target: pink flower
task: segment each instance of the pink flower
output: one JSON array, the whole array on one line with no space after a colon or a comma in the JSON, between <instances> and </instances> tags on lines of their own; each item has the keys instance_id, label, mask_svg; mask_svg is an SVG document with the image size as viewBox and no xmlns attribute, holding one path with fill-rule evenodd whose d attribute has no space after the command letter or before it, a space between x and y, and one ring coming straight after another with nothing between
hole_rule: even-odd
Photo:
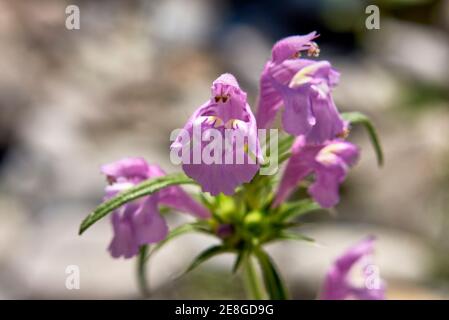
<instances>
[{"instance_id":1,"label":"pink flower","mask_svg":"<svg viewBox=\"0 0 449 320\"><path fill-rule=\"evenodd\" d=\"M328 271L325 278L320 299L325 300L341 300L348 299L371 300L380 300L385 298L385 287L379 276L379 272L378 267L372 264L371 260L374 249L375 237L369 237L364 239L350 248L342 255L337 259ZM362 263L363 276L364 284L361 286L357 286L351 283L349 274L357 263Z\"/></svg>"},{"instance_id":2,"label":"pink flower","mask_svg":"<svg viewBox=\"0 0 449 320\"><path fill-rule=\"evenodd\" d=\"M197 109L190 118L172 144L171 149L177 152L184 152L186 147L188 147L189 158L182 157L183 170L190 177L198 181L204 190L212 195L223 193L232 196L236 187L251 180L259 169L261 157L260 147L257 135L257 127L255 118L247 101L247 94L241 90L234 76L230 74L223 74L213 82L210 99ZM206 153L211 156L210 162L203 159Z\"/></svg>"},{"instance_id":3,"label":"pink flower","mask_svg":"<svg viewBox=\"0 0 449 320\"><path fill-rule=\"evenodd\" d=\"M323 207L327 208L336 205L339 201L339 186L344 181L350 166L354 164L358 158L359 154L358 148L353 144L339 139L316 145L306 144L304 136L300 136L295 141L291 150L292 154L283 175L274 201L273 206L277 206L287 199L292 192L297 188L299 182L312 173L315 177L315 181L308 189L309 194Z\"/></svg>"},{"instance_id":4,"label":"pink flower","mask_svg":"<svg viewBox=\"0 0 449 320\"><path fill-rule=\"evenodd\" d=\"M187 193L177 186L170 186L154 194L136 200L125 205L113 212L112 217L112 222L114 235L108 249L113 257L117 258L121 256L125 258L130 258L138 254L140 246L160 241L164 239L168 232L168 227L165 220L160 214L157 205L162 204L177 210L189 213L199 218L208 218L210 214L207 209L190 197ZM142 158L126 158L115 162L108 164L102 166L101 171L106 177L109 183L106 189L105 201L118 193L149 179L166 175L158 165L150 165Z\"/></svg>"},{"instance_id":5,"label":"pink flower","mask_svg":"<svg viewBox=\"0 0 449 320\"><path fill-rule=\"evenodd\" d=\"M302 51L307 51L309 55L318 55L319 51L318 46L312 40L318 36L313 32L304 36L293 36L281 40L274 45L272 51L272 58L266 63L260 79L260 91L258 103L257 120L259 128L269 128L281 106L285 107L282 118L283 127L286 132L293 135L305 135L307 143L319 143L336 138L344 129L344 123L334 103L331 92L338 82L339 74L328 61L316 61L305 59L298 59Z\"/></svg>"}]
</instances>

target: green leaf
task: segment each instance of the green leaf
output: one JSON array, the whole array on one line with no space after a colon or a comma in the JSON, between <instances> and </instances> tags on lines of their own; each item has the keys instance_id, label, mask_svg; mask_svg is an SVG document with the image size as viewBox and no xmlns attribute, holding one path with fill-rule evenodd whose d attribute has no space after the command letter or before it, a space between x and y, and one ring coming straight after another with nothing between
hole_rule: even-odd
<instances>
[{"instance_id":1,"label":"green leaf","mask_svg":"<svg viewBox=\"0 0 449 320\"><path fill-rule=\"evenodd\" d=\"M238 270L242 264L243 260L244 261L246 254L247 256L247 251L245 250L240 250L238 254L232 269L232 273L235 274Z\"/></svg>"},{"instance_id":2,"label":"green leaf","mask_svg":"<svg viewBox=\"0 0 449 320\"><path fill-rule=\"evenodd\" d=\"M255 253L261 268L266 289L268 293L271 300L288 300L288 294L285 286L272 260L266 252L261 249L257 249Z\"/></svg>"},{"instance_id":3,"label":"green leaf","mask_svg":"<svg viewBox=\"0 0 449 320\"><path fill-rule=\"evenodd\" d=\"M198 196L201 201L209 210L213 211L215 208L215 198L209 194L207 193L200 192Z\"/></svg>"},{"instance_id":4,"label":"green leaf","mask_svg":"<svg viewBox=\"0 0 449 320\"><path fill-rule=\"evenodd\" d=\"M382 166L384 161L383 152L374 126L369 118L365 115L359 112L346 112L341 114L343 119L347 121L351 124L361 124L364 126L368 133L376 154L379 166Z\"/></svg>"},{"instance_id":5,"label":"green leaf","mask_svg":"<svg viewBox=\"0 0 449 320\"><path fill-rule=\"evenodd\" d=\"M304 235L297 233L285 231L282 231L276 240L295 240L311 242L315 242L315 240L314 239Z\"/></svg>"},{"instance_id":6,"label":"green leaf","mask_svg":"<svg viewBox=\"0 0 449 320\"><path fill-rule=\"evenodd\" d=\"M178 227L177 227L170 232L165 239L157 243L152 250L147 258L147 259L157 251L160 249L169 242L174 239L182 235L189 233L195 232L199 232L211 234L212 233L210 229L208 229L208 227L207 222L203 221L198 221L200 222L189 223L191 224L185 224Z\"/></svg>"},{"instance_id":7,"label":"green leaf","mask_svg":"<svg viewBox=\"0 0 449 320\"><path fill-rule=\"evenodd\" d=\"M92 225L112 211L129 202L144 196L152 194L168 186L184 184L195 184L195 182L184 174L176 174L168 175L145 181L138 185L122 192L113 198L103 203L99 206L83 220L80 226L79 233L80 235Z\"/></svg>"},{"instance_id":8,"label":"green leaf","mask_svg":"<svg viewBox=\"0 0 449 320\"><path fill-rule=\"evenodd\" d=\"M209 248L205 250L196 257L184 273L184 274L190 272L204 262L213 257L223 253L231 252L234 250L232 249L221 245L217 245L215 246L209 247Z\"/></svg>"},{"instance_id":9,"label":"green leaf","mask_svg":"<svg viewBox=\"0 0 449 320\"><path fill-rule=\"evenodd\" d=\"M279 216L279 221L285 221L308 213L312 211L321 209L320 205L311 199L303 199L297 201L284 204L281 209Z\"/></svg>"},{"instance_id":10,"label":"green leaf","mask_svg":"<svg viewBox=\"0 0 449 320\"><path fill-rule=\"evenodd\" d=\"M282 163L290 157L290 150L295 138L294 136L287 136L282 138L281 138L278 143L277 149L278 159L278 164ZM267 168L270 164L269 162L265 162L262 166ZM270 154L268 153L272 151L269 148L266 152L266 154Z\"/></svg>"},{"instance_id":11,"label":"green leaf","mask_svg":"<svg viewBox=\"0 0 449 320\"><path fill-rule=\"evenodd\" d=\"M291 148L295 138L294 136L288 136L281 139L281 140L278 145L278 165L280 165L291 157Z\"/></svg>"},{"instance_id":12,"label":"green leaf","mask_svg":"<svg viewBox=\"0 0 449 320\"><path fill-rule=\"evenodd\" d=\"M287 160L291 157L291 152L287 152L279 156L278 163L279 165L286 161Z\"/></svg>"},{"instance_id":13,"label":"green leaf","mask_svg":"<svg viewBox=\"0 0 449 320\"><path fill-rule=\"evenodd\" d=\"M296 137L288 135L290 136L285 137L281 139L278 145L278 154L281 154L287 151L289 151Z\"/></svg>"}]
</instances>

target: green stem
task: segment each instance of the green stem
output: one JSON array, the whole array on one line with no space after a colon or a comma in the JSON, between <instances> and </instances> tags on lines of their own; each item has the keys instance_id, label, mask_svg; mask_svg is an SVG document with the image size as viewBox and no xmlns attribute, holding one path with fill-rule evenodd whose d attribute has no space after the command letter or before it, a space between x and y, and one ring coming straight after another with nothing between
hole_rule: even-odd
<instances>
[{"instance_id":1,"label":"green stem","mask_svg":"<svg viewBox=\"0 0 449 320\"><path fill-rule=\"evenodd\" d=\"M147 254L149 250L149 246L148 245L145 245L141 246L140 251L138 258L137 265L137 277L139 288L141 293L144 298L148 297L150 295L150 291L148 286L146 274L146 270Z\"/></svg>"},{"instance_id":2,"label":"green stem","mask_svg":"<svg viewBox=\"0 0 449 320\"><path fill-rule=\"evenodd\" d=\"M260 278L258 274L253 261L249 253L243 257L243 263L244 281L246 289L247 294L251 299L258 300L263 300L265 295L264 294L263 288L260 282Z\"/></svg>"}]
</instances>

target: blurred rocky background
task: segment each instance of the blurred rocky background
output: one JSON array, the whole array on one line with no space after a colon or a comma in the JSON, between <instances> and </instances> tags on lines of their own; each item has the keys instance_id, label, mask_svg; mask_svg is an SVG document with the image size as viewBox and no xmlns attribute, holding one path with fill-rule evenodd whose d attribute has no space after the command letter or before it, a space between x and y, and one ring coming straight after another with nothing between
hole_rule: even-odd
<instances>
[{"instance_id":1,"label":"blurred rocky background","mask_svg":"<svg viewBox=\"0 0 449 320\"><path fill-rule=\"evenodd\" d=\"M335 93L337 105L344 111L360 110L373 118L380 134L386 157L385 167L378 169L366 132L356 127L351 138L363 148L362 158L344 186L341 204L330 214L320 214L306 219L301 232L317 239L318 245L283 243L270 248L295 298L314 298L327 268L341 251L367 234L375 234L379 239L376 256L382 275L388 282L388 299L445 299L449 297L449 2L442 0L395 0L387 1L335 0L239 1L181 0L95 0L0 0L0 299L29 298L139 298L134 278L134 261L111 259L106 250L112 232L107 218L81 237L77 236L78 225L84 216L101 201L104 182L99 172L100 164L128 156L143 156L151 162L160 163L167 171L180 170L169 163L169 133L184 123L193 110L208 98L210 83L222 72L233 72L249 95L252 106L255 102L259 75L275 40L288 35L307 33L316 29L320 34L321 58L328 59L342 72L341 82ZM231 257L224 257L210 261L193 273L174 281L192 258L212 241L206 237L188 236L172 243L156 255L149 268L154 298L243 298L239 276L230 276ZM81 14L81 30L67 30L65 9L68 4L78 4ZM65 269L69 265L79 265L81 274L81 290L67 290ZM380 30L367 30L365 9L370 3L380 6ZM179 216L172 216L171 224L180 223Z\"/></svg>"}]
</instances>

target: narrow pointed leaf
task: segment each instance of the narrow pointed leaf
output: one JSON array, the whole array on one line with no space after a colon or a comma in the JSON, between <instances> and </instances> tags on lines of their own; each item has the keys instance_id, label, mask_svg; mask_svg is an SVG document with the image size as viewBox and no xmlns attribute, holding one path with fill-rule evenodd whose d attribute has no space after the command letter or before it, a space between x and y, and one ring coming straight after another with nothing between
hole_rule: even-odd
<instances>
[{"instance_id":1,"label":"narrow pointed leaf","mask_svg":"<svg viewBox=\"0 0 449 320\"><path fill-rule=\"evenodd\" d=\"M288 294L285 286L272 260L266 252L261 249L254 251L257 258L261 269L267 293L268 292L270 299L275 300L284 300L288 299Z\"/></svg>"},{"instance_id":2,"label":"narrow pointed leaf","mask_svg":"<svg viewBox=\"0 0 449 320\"><path fill-rule=\"evenodd\" d=\"M291 157L291 152L287 152L279 156L278 164L280 165L281 164L287 160Z\"/></svg>"},{"instance_id":3,"label":"narrow pointed leaf","mask_svg":"<svg viewBox=\"0 0 449 320\"><path fill-rule=\"evenodd\" d=\"M279 142L278 153L281 154L287 151L289 151L295 139L296 138L292 136L288 136L284 138Z\"/></svg>"},{"instance_id":4,"label":"narrow pointed leaf","mask_svg":"<svg viewBox=\"0 0 449 320\"><path fill-rule=\"evenodd\" d=\"M286 221L305 214L309 213L309 212L321 209L320 205L311 199L304 199L293 202L287 203L283 205L279 214L279 221Z\"/></svg>"},{"instance_id":5,"label":"narrow pointed leaf","mask_svg":"<svg viewBox=\"0 0 449 320\"><path fill-rule=\"evenodd\" d=\"M311 242L315 242L315 240L314 239L304 235L297 233L284 231L279 235L278 240L295 240Z\"/></svg>"},{"instance_id":6,"label":"narrow pointed leaf","mask_svg":"<svg viewBox=\"0 0 449 320\"><path fill-rule=\"evenodd\" d=\"M196 257L187 269L184 274L190 272L204 262L208 260L213 257L223 253L232 252L233 250L229 248L225 247L221 245L217 245L215 246L209 247L209 248L205 250Z\"/></svg>"},{"instance_id":7,"label":"narrow pointed leaf","mask_svg":"<svg viewBox=\"0 0 449 320\"><path fill-rule=\"evenodd\" d=\"M209 210L213 211L214 209L215 203L215 199L211 195L206 193L200 192L199 195L199 197L201 201Z\"/></svg>"},{"instance_id":8,"label":"narrow pointed leaf","mask_svg":"<svg viewBox=\"0 0 449 320\"><path fill-rule=\"evenodd\" d=\"M138 185L122 192L110 200L104 202L85 218L80 225L79 234L81 234L93 224L108 214L121 206L129 202L144 196L152 194L168 186L184 184L195 184L195 182L184 174L173 174L145 181Z\"/></svg>"},{"instance_id":9,"label":"narrow pointed leaf","mask_svg":"<svg viewBox=\"0 0 449 320\"><path fill-rule=\"evenodd\" d=\"M148 258L165 245L172 240L184 234L198 232L212 234L211 230L208 229L207 224L205 221L198 221L200 222L196 222L179 226L172 230L165 239L157 243L152 250L149 255Z\"/></svg>"},{"instance_id":10,"label":"narrow pointed leaf","mask_svg":"<svg viewBox=\"0 0 449 320\"><path fill-rule=\"evenodd\" d=\"M294 141L294 137L292 136L288 136L283 138L278 142L277 150L278 158L278 164L282 163L290 157L290 150L292 145ZM271 157L267 157L266 161L262 166L267 168L270 164L269 160L270 158ZM265 152L268 154L272 151L269 149Z\"/></svg>"},{"instance_id":11,"label":"narrow pointed leaf","mask_svg":"<svg viewBox=\"0 0 449 320\"><path fill-rule=\"evenodd\" d=\"M382 166L384 161L383 152L374 126L369 118L365 115L359 112L347 112L341 114L343 119L347 121L351 124L361 124L364 126L368 133L376 154L379 166Z\"/></svg>"},{"instance_id":12,"label":"narrow pointed leaf","mask_svg":"<svg viewBox=\"0 0 449 320\"><path fill-rule=\"evenodd\" d=\"M232 273L235 274L238 270L242 264L243 261L245 257L245 255L248 253L244 250L240 250L236 258L235 262L232 269Z\"/></svg>"}]
</instances>

